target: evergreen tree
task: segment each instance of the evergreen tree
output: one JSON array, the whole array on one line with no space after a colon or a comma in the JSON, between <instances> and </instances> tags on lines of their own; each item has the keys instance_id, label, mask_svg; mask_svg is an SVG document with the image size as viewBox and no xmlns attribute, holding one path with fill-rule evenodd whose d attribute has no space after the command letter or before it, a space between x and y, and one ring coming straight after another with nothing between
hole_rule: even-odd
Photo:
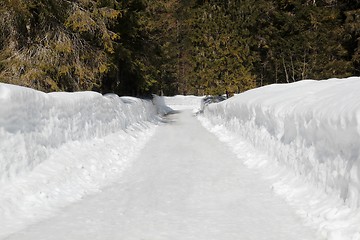
<instances>
[{"instance_id":1,"label":"evergreen tree","mask_svg":"<svg viewBox=\"0 0 360 240\"><path fill-rule=\"evenodd\" d=\"M2 29L2 54L0 55L1 71L0 77L3 81L27 86L46 91L64 90L69 91L97 89L101 84L100 79L112 64L109 56L114 53L113 41L119 37L110 30L111 24L122 14L116 1L95 1L87 0L79 1L31 0L27 1L19 0L6 0L1 3L2 12L0 22Z\"/></svg>"},{"instance_id":2,"label":"evergreen tree","mask_svg":"<svg viewBox=\"0 0 360 240\"><path fill-rule=\"evenodd\" d=\"M215 1L209 1L200 4L194 11L192 21L189 22L189 33L188 33L192 48L192 63L193 67L192 85L195 86L200 94L223 94L226 92L237 92L246 90L255 86L255 81L250 72L251 68L250 53L247 41L239 33L234 27L236 23L232 20L230 15L226 13L226 8Z\"/></svg>"},{"instance_id":3,"label":"evergreen tree","mask_svg":"<svg viewBox=\"0 0 360 240\"><path fill-rule=\"evenodd\" d=\"M0 5L0 81L26 86L46 91L63 91L92 90L130 95L143 95L149 93L182 94L221 94L227 92L240 92L258 86L274 83L286 83L308 78L322 79L332 77L346 77L360 72L360 22L359 1L343 0L179 0L72 0L68 1L46 0L1 0Z\"/></svg>"},{"instance_id":4,"label":"evergreen tree","mask_svg":"<svg viewBox=\"0 0 360 240\"><path fill-rule=\"evenodd\" d=\"M353 72L356 76L360 74L360 2L355 2L350 1L342 5L343 11L345 15L345 28L348 34L347 43L348 56L351 61L353 65Z\"/></svg>"}]
</instances>

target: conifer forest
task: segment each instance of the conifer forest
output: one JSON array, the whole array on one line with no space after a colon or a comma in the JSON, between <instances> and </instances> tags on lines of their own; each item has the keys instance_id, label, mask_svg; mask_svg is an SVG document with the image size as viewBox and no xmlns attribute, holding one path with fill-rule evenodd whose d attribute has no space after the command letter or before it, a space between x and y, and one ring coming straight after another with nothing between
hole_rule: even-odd
<instances>
[{"instance_id":1,"label":"conifer forest","mask_svg":"<svg viewBox=\"0 0 360 240\"><path fill-rule=\"evenodd\" d=\"M322 79L360 75L360 0L96 0L0 0L0 82L25 86L47 92L54 91L82 91L89 90L104 93L113 92L121 95L144 96L151 93L170 95L179 94L189 94L202 95L207 94L238 93L253 88L274 83L286 83L306 79Z\"/></svg>"}]
</instances>

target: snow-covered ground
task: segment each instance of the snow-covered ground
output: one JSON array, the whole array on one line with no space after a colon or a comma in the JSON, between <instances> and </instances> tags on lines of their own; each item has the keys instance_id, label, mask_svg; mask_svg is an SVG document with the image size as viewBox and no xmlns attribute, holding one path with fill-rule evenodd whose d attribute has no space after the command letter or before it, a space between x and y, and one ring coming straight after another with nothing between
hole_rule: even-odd
<instances>
[{"instance_id":1,"label":"snow-covered ground","mask_svg":"<svg viewBox=\"0 0 360 240\"><path fill-rule=\"evenodd\" d=\"M274 191L283 196L309 224L316 226L326 239L344 239L351 240L360 239L360 85L360 78L354 77L346 79L333 79L321 81L307 80L289 84L272 85L252 90L241 94L221 103L209 105L204 112L204 116L200 118L203 124L231 146L233 150L250 167L259 169L268 177L274 179ZM263 153L263 157L251 157L256 152ZM244 152L244 146L252 150Z\"/></svg>"},{"instance_id":2,"label":"snow-covered ground","mask_svg":"<svg viewBox=\"0 0 360 240\"><path fill-rule=\"evenodd\" d=\"M199 109L202 98L193 96L155 97L153 102L113 95L103 96L93 92L47 94L29 89L0 83L0 240L14 232L8 239L64 239L65 234L70 239L138 239L214 239L218 240L251 239L317 239L311 228L317 229L319 234L329 240L360 240L360 78L354 78L319 81L308 80L290 84L272 85L248 91L218 104L210 104L198 118L205 127L219 137L228 147L213 138L185 109ZM159 116L172 110L180 110L158 128ZM293 208L310 228L304 227L292 213ZM273 195L273 191L283 197L292 208ZM27 226L47 218L44 222L22 230ZM251 169L244 168L243 163Z\"/></svg>"},{"instance_id":3,"label":"snow-covered ground","mask_svg":"<svg viewBox=\"0 0 360 240\"><path fill-rule=\"evenodd\" d=\"M199 109L201 105L201 101L203 98L203 97L188 95L189 96L178 95L177 96L171 97L164 97L164 100L165 104L175 110L180 110L191 109L195 110Z\"/></svg>"},{"instance_id":4,"label":"snow-covered ground","mask_svg":"<svg viewBox=\"0 0 360 240\"><path fill-rule=\"evenodd\" d=\"M257 173L247 168L229 148L200 124L190 111L182 111L168 116L168 123L158 127L154 135L116 183L96 194L85 198L81 201L65 208L55 216L9 236L6 240L26 240L30 239L43 240L112 240L116 239L127 240L153 239L160 240L235 240L239 239L254 240L315 240L320 239L312 228L304 226L300 218L286 202L272 192L269 181L263 178Z\"/></svg>"},{"instance_id":5,"label":"snow-covered ground","mask_svg":"<svg viewBox=\"0 0 360 240\"><path fill-rule=\"evenodd\" d=\"M0 84L0 238L52 214L61 207L78 200L88 194L96 192L102 187L113 182L136 155L154 132L158 119L155 106L149 101L126 97L119 98L115 95L103 95L93 92L65 93L45 93L26 88L4 84Z\"/></svg>"}]
</instances>

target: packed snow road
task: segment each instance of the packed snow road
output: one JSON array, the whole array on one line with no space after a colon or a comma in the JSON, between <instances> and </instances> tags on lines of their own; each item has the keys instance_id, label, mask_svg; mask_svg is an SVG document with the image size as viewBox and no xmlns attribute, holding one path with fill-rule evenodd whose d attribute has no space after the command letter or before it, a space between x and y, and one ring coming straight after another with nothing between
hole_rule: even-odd
<instances>
[{"instance_id":1,"label":"packed snow road","mask_svg":"<svg viewBox=\"0 0 360 240\"><path fill-rule=\"evenodd\" d=\"M116 239L127 240L212 240L283 240L310 240L319 239L314 230L304 226L300 219L286 203L272 192L270 183L254 171L245 167L230 150L211 133L207 131L188 110L168 117L169 122L157 128L157 132L132 164L123 174L118 183L107 188L102 191L64 209L61 214L27 228L6 238L8 240L35 239L40 240L71 239L75 240L90 239L112 240Z\"/></svg>"}]
</instances>

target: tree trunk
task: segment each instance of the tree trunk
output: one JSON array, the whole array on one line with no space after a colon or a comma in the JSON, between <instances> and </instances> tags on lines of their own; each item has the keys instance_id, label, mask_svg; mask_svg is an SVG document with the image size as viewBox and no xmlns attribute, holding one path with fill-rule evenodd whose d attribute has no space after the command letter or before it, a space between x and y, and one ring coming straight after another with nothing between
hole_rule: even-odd
<instances>
[{"instance_id":1,"label":"tree trunk","mask_svg":"<svg viewBox=\"0 0 360 240\"><path fill-rule=\"evenodd\" d=\"M282 59L284 70L285 76L286 78L286 82L289 83L289 77L285 62L284 57L283 56Z\"/></svg>"}]
</instances>

